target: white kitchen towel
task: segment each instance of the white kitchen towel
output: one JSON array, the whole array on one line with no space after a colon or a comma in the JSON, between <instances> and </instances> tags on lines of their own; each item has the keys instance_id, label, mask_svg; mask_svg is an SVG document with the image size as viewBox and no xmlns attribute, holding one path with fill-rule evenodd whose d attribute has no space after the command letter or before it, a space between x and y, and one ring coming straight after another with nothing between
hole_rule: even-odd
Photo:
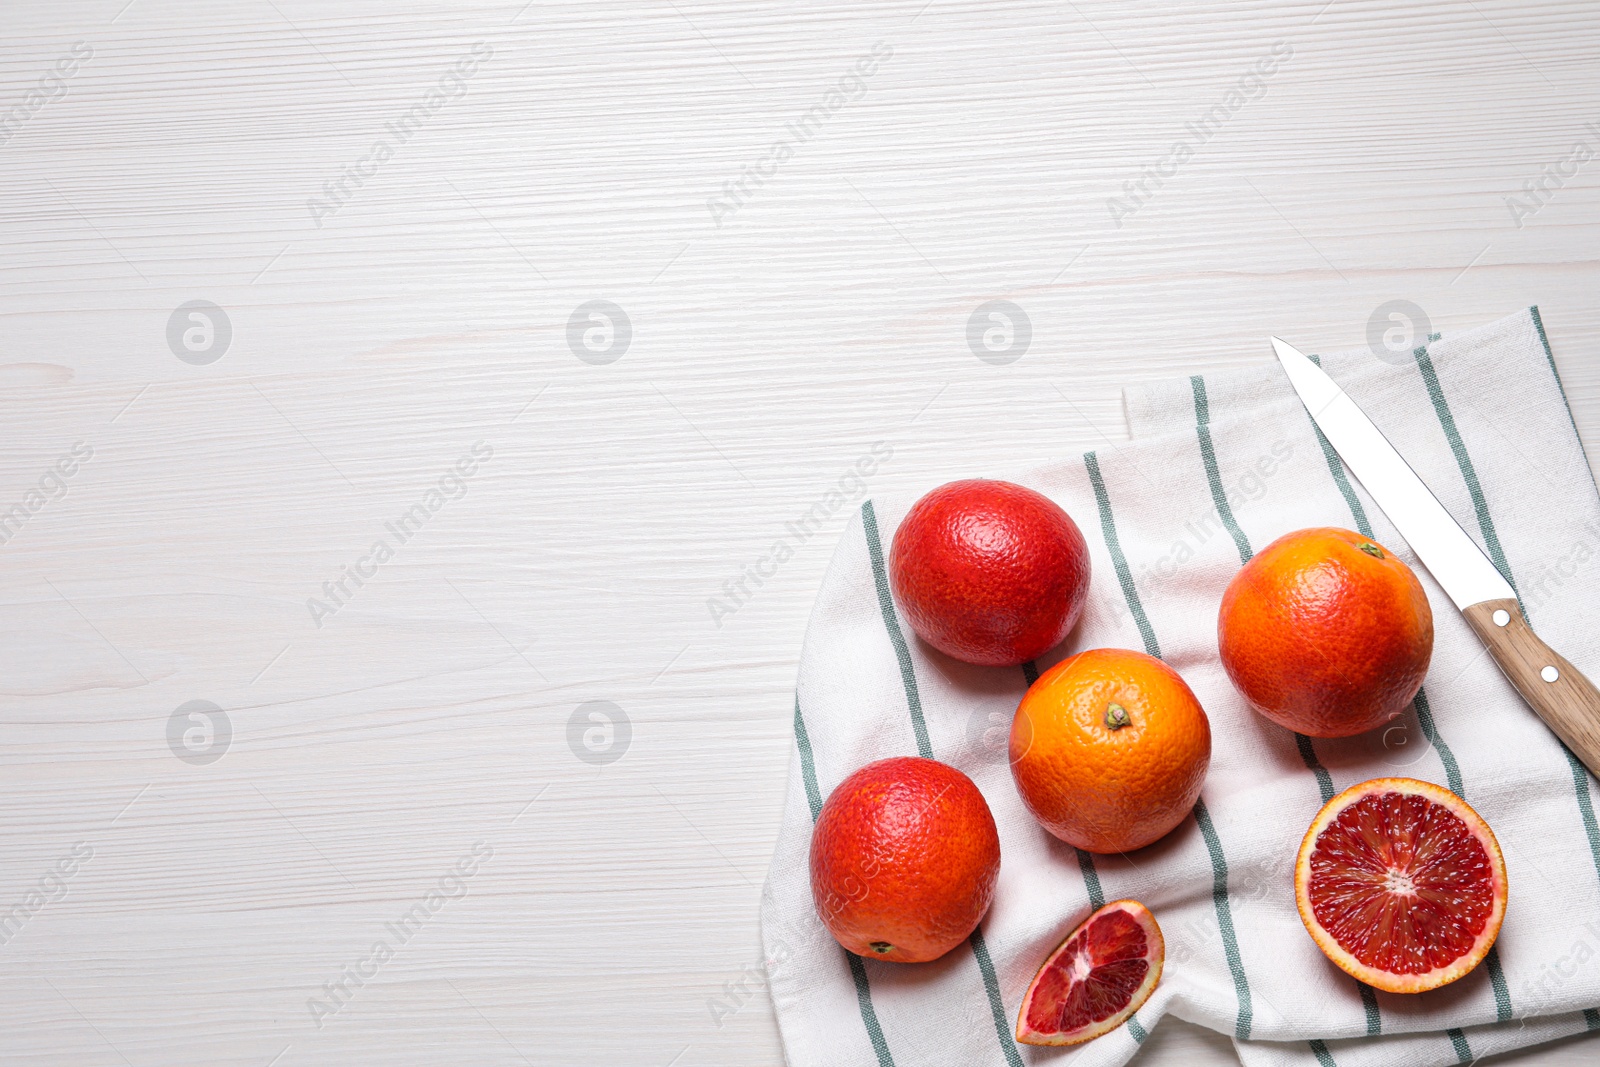
<instances>
[{"instance_id":1,"label":"white kitchen towel","mask_svg":"<svg viewBox=\"0 0 1600 1067\"><path fill-rule=\"evenodd\" d=\"M1134 440L1012 477L1058 501L1081 526L1093 554L1093 584L1082 622L1066 643L1032 666L1003 670L961 664L920 643L900 616L889 592L883 558L911 498L866 500L836 549L806 633L796 693L795 742L784 818L761 909L769 985L790 1067L906 1067L1124 1064L1167 1012L1231 1036L1249 1067L1456 1063L1600 1026L1600 835L1590 777L1518 698L1444 594L1324 442L1274 363L1248 373L1202 376L1128 392ZM1478 329L1433 340L1402 362L1359 349L1321 359L1515 585L1533 626L1579 668L1600 679L1600 501L1562 394L1536 308ZM1510 905L1495 952L1466 979L1419 997L1375 993L1332 966L1307 935L1295 909L1291 869L1300 837L1325 798L1358 781L1395 774L1427 779L1460 792L1496 831L1508 864ZM1412 709L1386 729L1343 740L1302 740L1251 711L1222 672L1216 650L1216 610L1225 585L1252 553L1289 530L1322 525L1361 529L1415 567L1435 609L1436 641L1429 675ZM1076 650L1106 646L1144 649L1182 673L1209 713L1214 739L1210 772L1195 814L1160 842L1127 856L1089 856L1049 836L1019 802L1005 755L1015 705L1035 673ZM813 820L824 798L847 774L876 759L911 753L942 760L970 774L995 812L1003 863L993 907L969 943L926 965L863 960L840 949L815 914L806 866ZM1167 938L1166 971L1152 999L1122 1028L1073 1050L1020 1047L1011 1037L1020 997L1044 955L1100 902L1134 897L1152 909Z\"/></svg>"}]
</instances>

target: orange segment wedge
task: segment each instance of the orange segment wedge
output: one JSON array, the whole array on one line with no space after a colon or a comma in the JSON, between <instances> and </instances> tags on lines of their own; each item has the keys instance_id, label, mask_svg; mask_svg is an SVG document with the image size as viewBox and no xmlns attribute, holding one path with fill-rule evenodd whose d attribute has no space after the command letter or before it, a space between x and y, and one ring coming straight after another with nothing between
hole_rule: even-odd
<instances>
[{"instance_id":1,"label":"orange segment wedge","mask_svg":"<svg viewBox=\"0 0 1600 1067\"><path fill-rule=\"evenodd\" d=\"M1164 958L1164 941L1154 917L1141 903L1122 899L1099 908L1055 948L1040 967L1024 995L1016 1030L1017 1041L1033 1045L1073 1045L1091 1040L1120 1026L1147 1001L1160 979Z\"/></svg>"}]
</instances>

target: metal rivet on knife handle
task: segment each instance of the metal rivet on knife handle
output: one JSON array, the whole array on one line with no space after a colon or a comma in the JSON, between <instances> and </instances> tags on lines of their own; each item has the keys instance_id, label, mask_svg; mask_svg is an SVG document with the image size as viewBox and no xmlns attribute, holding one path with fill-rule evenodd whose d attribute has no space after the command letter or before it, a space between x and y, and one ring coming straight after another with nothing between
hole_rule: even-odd
<instances>
[{"instance_id":1,"label":"metal rivet on knife handle","mask_svg":"<svg viewBox=\"0 0 1600 1067\"><path fill-rule=\"evenodd\" d=\"M1502 672L1538 715L1592 772L1600 776L1600 690L1581 672L1547 646L1528 625L1514 600L1486 601L1463 609L1463 616L1489 650ZM1498 622L1503 614L1507 622Z\"/></svg>"}]
</instances>

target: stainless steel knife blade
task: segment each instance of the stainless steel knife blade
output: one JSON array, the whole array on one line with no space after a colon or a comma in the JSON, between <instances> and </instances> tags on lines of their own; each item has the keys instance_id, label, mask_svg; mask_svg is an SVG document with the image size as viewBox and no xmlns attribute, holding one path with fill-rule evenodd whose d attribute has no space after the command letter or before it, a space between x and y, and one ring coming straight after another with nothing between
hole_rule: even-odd
<instances>
[{"instance_id":1,"label":"stainless steel knife blade","mask_svg":"<svg viewBox=\"0 0 1600 1067\"><path fill-rule=\"evenodd\" d=\"M1491 561L1449 513L1370 419L1324 371L1292 346L1277 337L1270 338L1279 360L1312 418L1350 469L1460 610L1487 601L1515 598L1515 592Z\"/></svg>"}]
</instances>

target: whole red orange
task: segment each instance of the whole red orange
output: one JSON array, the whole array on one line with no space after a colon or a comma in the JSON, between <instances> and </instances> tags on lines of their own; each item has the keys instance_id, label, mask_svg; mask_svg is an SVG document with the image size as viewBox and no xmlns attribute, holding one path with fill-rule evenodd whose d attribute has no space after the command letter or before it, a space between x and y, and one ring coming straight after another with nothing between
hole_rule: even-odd
<instances>
[{"instance_id":1,"label":"whole red orange","mask_svg":"<svg viewBox=\"0 0 1600 1067\"><path fill-rule=\"evenodd\" d=\"M1380 543L1355 532L1337 528L1312 528L1285 534L1253 557L1233 578L1224 595L1218 617L1219 652L1223 666L1240 693L1266 717L1287 728L1313 737L1345 737L1371 730L1400 715L1420 688L1430 661L1434 635L1431 609L1423 588L1408 566Z\"/></svg>"},{"instance_id":2,"label":"whole red orange","mask_svg":"<svg viewBox=\"0 0 1600 1067\"><path fill-rule=\"evenodd\" d=\"M814 830L809 859L812 892L820 918L844 948L861 956L903 962L935 960L967 938L989 908L999 871L1000 849L995 822L981 793L967 776L953 767L928 759L909 757L880 760L861 768L838 785L821 808Z\"/></svg>"},{"instance_id":3,"label":"whole red orange","mask_svg":"<svg viewBox=\"0 0 1600 1067\"><path fill-rule=\"evenodd\" d=\"M889 575L893 593L912 629L928 644L963 662L992 666L1013 666L1032 660L1062 641L1079 619L1090 583L1090 562L1086 542L1070 515L1037 491L1002 481L965 479L940 486L919 499L896 530L890 554Z\"/></svg>"}]
</instances>

